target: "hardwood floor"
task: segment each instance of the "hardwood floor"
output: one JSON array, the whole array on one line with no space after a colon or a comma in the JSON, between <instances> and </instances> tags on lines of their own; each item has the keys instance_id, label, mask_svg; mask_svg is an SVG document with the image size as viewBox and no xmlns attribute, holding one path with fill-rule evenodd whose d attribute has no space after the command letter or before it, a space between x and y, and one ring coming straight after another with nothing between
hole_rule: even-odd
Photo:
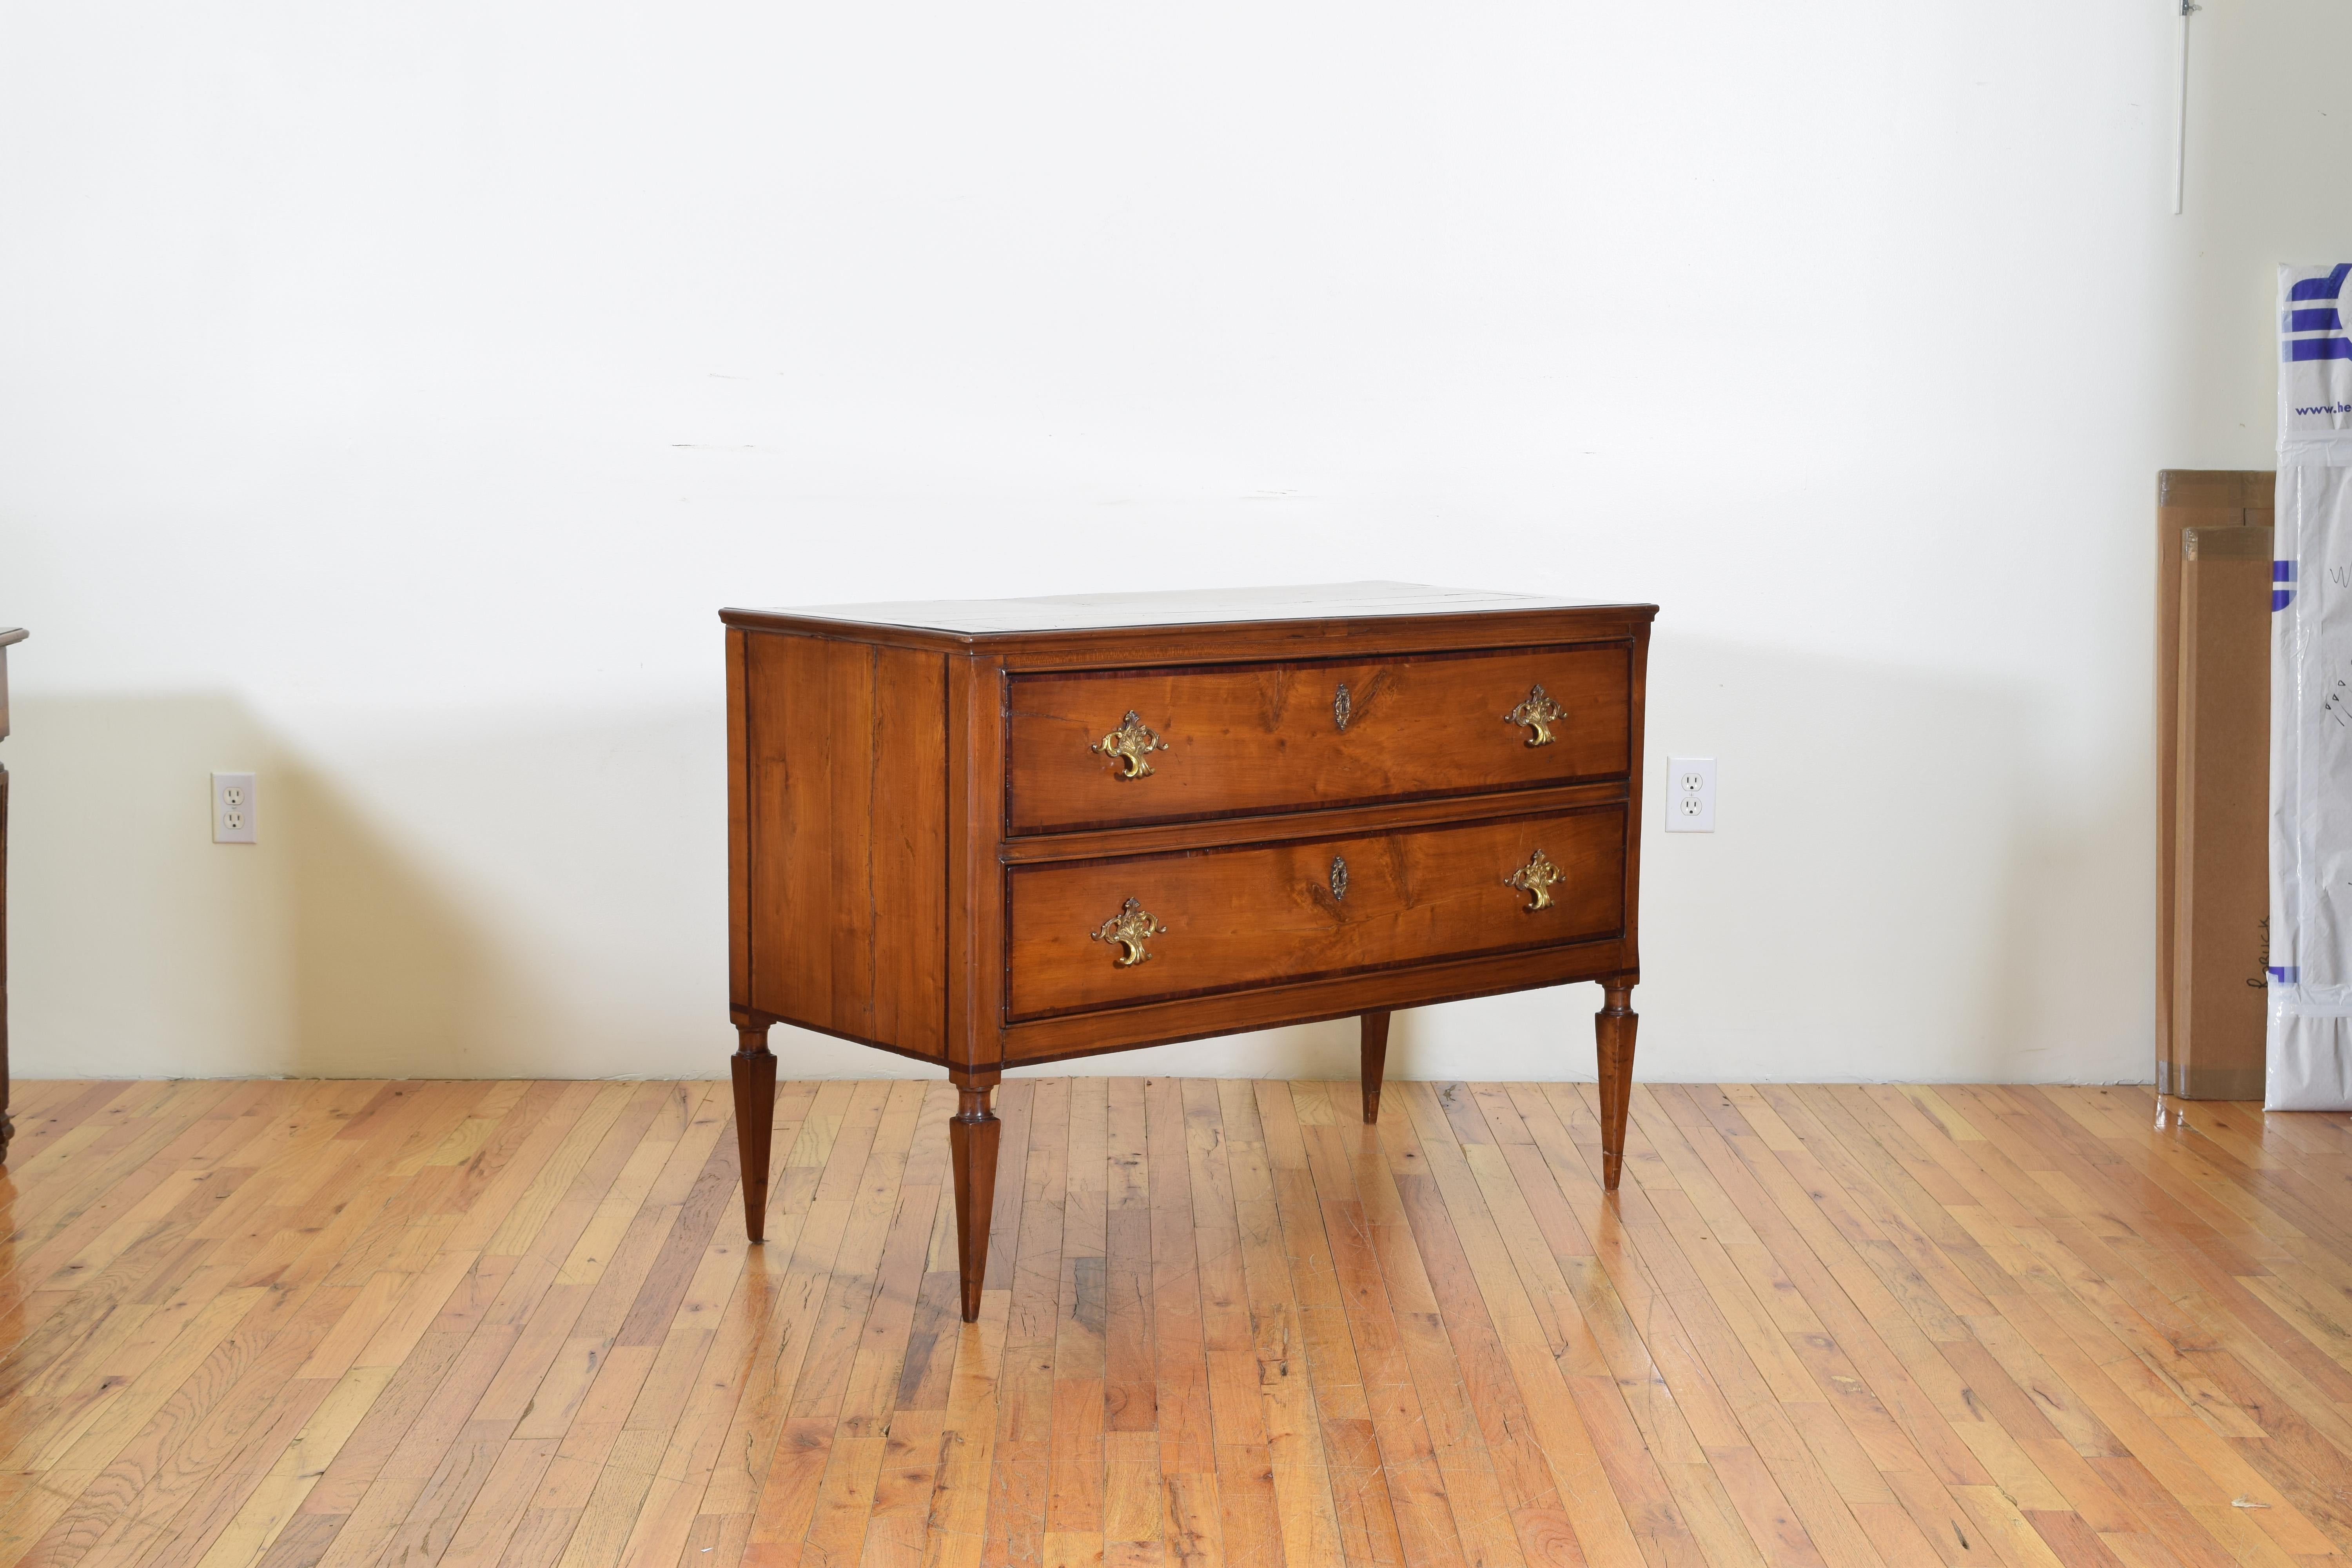
<instances>
[{"instance_id":1,"label":"hardwood floor","mask_svg":"<svg viewBox=\"0 0 2352 1568\"><path fill-rule=\"evenodd\" d=\"M744 1246L722 1083L23 1083L0 1281L0 1563L153 1565L985 1563L1850 1564L2280 1565L2339 1556L2352 1534L2352 1119L2194 1104L2179 1123L2136 1089L1643 1086L1635 1091L1623 1193L1603 1201L1592 1086L1390 1083L1380 1129L1360 1126L1355 1084L1055 1078L1007 1083L990 1283L980 1323L959 1323L943 1081L783 1085L767 1246Z\"/></svg>"}]
</instances>

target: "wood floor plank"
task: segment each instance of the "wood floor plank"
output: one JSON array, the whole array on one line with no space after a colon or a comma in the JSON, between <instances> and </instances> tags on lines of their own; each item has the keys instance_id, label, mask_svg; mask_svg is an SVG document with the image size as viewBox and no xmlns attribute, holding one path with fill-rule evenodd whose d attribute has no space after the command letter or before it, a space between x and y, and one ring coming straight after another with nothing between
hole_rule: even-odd
<instances>
[{"instance_id":1,"label":"wood floor plank","mask_svg":"<svg viewBox=\"0 0 2352 1568\"><path fill-rule=\"evenodd\" d=\"M1108 1258L1109 1081L1099 1078L1075 1080L1070 1096L1060 1276L1053 1348L1052 1399L1044 1539L1047 1561L1089 1562L1101 1556L1104 1491L1104 1435Z\"/></svg>"},{"instance_id":2,"label":"wood floor plank","mask_svg":"<svg viewBox=\"0 0 2352 1568\"><path fill-rule=\"evenodd\" d=\"M434 1086L434 1091L404 1098L397 1113L376 1121L372 1136L351 1143L375 1157L353 1166L326 1162L333 1174L314 1190L334 1195L310 1214L326 1222L304 1225L294 1211L268 1212L231 1245L256 1248L224 1282L267 1289L224 1342L35 1551L58 1559L106 1561L124 1553L164 1563L189 1562L222 1529L334 1380L289 1377L358 1292L329 1284L335 1266L365 1220L394 1189L387 1176L436 1107L466 1102L472 1094L461 1086ZM215 1368L231 1380L211 1399L189 1396ZM84 1525L99 1515L110 1521L94 1539Z\"/></svg>"},{"instance_id":3,"label":"wood floor plank","mask_svg":"<svg viewBox=\"0 0 2352 1568\"><path fill-rule=\"evenodd\" d=\"M1024 1078L1001 1091L1003 1166L980 1321L960 1322L945 1150L948 1086L897 1081L780 1085L767 1244L743 1244L730 1095L720 1083L44 1082L21 1086L16 1161L0 1180L0 1562L53 1568L540 1568L862 1563L877 1568L1240 1564L2122 1564L2147 1568L2329 1563L2352 1553L2352 1118L2164 1102L2131 1087L1643 1085L1634 1095L1622 1189L1601 1192L1598 1106L1591 1085L1391 1084L1381 1126L1362 1127L1353 1084Z\"/></svg>"},{"instance_id":4,"label":"wood floor plank","mask_svg":"<svg viewBox=\"0 0 2352 1568\"><path fill-rule=\"evenodd\" d=\"M1298 1310L1286 1269L1269 1257L1277 1229L1260 1142L1234 1137L1256 1124L1229 1125L1220 1084L1189 1079L1181 1089L1185 1156L1181 1173L1171 1168L1167 1184L1188 1198L1192 1251L1199 1268L1199 1293L1163 1304L1161 1322L1198 1309L1198 1330L1181 1339L1188 1395L1181 1405L1162 1395L1162 1459L1168 1488L1165 1521L1172 1561L1220 1561L1223 1548L1222 1524L1213 1538L1183 1527L1182 1515L1223 1511L1216 1477L1217 1435L1264 1436L1276 1515L1286 1562L1336 1562L1343 1551L1319 1410L1298 1328ZM1181 1253L1185 1240L1180 1228L1171 1243Z\"/></svg>"},{"instance_id":5,"label":"wood floor plank","mask_svg":"<svg viewBox=\"0 0 2352 1568\"><path fill-rule=\"evenodd\" d=\"M1374 1236L1356 1189L1350 1164L1309 1143L1296 1114L1297 1098L1287 1085L1262 1086L1258 1100L1274 1146L1291 1163L1277 1165L1277 1183L1307 1193L1285 1204L1286 1232L1295 1213L1303 1233L1318 1219L1345 1311L1399 1533L1408 1561L1416 1564L1483 1563L1498 1543L1490 1538L1490 1499L1474 1489L1455 1503L1422 1394L1413 1376L1414 1346L1401 1322L1381 1268Z\"/></svg>"}]
</instances>

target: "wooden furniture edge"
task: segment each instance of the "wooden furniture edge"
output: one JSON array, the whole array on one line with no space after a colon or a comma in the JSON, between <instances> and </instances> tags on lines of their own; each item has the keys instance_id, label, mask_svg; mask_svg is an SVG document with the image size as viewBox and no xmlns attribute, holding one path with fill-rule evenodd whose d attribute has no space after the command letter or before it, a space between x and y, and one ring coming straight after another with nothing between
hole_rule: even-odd
<instances>
[{"instance_id":1,"label":"wooden furniture edge","mask_svg":"<svg viewBox=\"0 0 2352 1568\"><path fill-rule=\"evenodd\" d=\"M1065 668L1125 661L1144 665L1220 664L1304 657L1310 647L1331 653L1425 651L1433 640L1450 651L1557 643L1560 627L1591 628L1577 640L1607 640L1654 622L1657 605L1622 605L1496 612L1444 613L975 633L837 619L795 612L728 607L718 613L730 628L867 643L938 652L988 654L1003 658L1008 668Z\"/></svg>"},{"instance_id":2,"label":"wooden furniture edge","mask_svg":"<svg viewBox=\"0 0 2352 1568\"><path fill-rule=\"evenodd\" d=\"M1651 628L1646 622L1637 629L1632 658L1629 743L1630 770L1624 785L1627 808L1625 829L1625 881L1622 903L1624 942L1623 966L1628 971L1638 972L1639 882L1642 834L1643 763L1646 718L1646 662Z\"/></svg>"}]
</instances>

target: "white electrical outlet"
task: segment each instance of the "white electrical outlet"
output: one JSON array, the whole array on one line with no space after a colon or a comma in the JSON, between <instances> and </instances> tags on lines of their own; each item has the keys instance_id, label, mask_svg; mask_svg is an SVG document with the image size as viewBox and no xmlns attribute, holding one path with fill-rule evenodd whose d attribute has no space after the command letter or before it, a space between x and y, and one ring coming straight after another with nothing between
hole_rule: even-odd
<instances>
[{"instance_id":1,"label":"white electrical outlet","mask_svg":"<svg viewBox=\"0 0 2352 1568\"><path fill-rule=\"evenodd\" d=\"M1714 758L1669 757L1666 763L1667 795L1664 829L1668 832L1714 832L1715 825L1717 771Z\"/></svg>"},{"instance_id":2,"label":"white electrical outlet","mask_svg":"<svg viewBox=\"0 0 2352 1568\"><path fill-rule=\"evenodd\" d=\"M219 844L257 844L256 775L250 773L212 773L213 842Z\"/></svg>"}]
</instances>

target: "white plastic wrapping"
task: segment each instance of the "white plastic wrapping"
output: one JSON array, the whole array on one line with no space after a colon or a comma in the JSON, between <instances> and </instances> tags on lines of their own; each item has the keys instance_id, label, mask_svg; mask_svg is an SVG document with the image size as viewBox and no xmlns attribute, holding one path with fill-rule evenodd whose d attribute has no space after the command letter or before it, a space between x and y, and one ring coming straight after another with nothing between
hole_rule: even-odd
<instances>
[{"instance_id":1,"label":"white plastic wrapping","mask_svg":"<svg viewBox=\"0 0 2352 1568\"><path fill-rule=\"evenodd\" d=\"M2265 1100L2270 1110L2352 1110L2352 342L2342 315L2352 263L2279 268L2281 354L2273 562L2271 758L2269 990Z\"/></svg>"}]
</instances>

